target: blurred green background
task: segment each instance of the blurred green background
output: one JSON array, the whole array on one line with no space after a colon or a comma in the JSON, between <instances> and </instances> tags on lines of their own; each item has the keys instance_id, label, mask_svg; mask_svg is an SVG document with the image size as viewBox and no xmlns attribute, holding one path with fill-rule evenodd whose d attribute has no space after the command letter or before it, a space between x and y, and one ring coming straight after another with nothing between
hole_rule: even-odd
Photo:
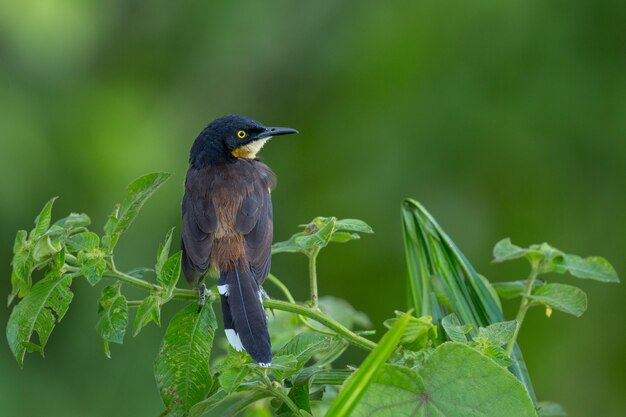
<instances>
[{"instance_id":1,"label":"blurred green background","mask_svg":"<svg viewBox=\"0 0 626 417\"><path fill-rule=\"evenodd\" d=\"M506 235L521 245L546 241L571 253L604 255L625 279L626 223L626 3L619 1L452 1L448 2L288 1L150 1L9 0L0 2L0 261L2 301L10 289L10 251L15 231L27 228L45 201L57 194L56 218L75 210L90 213L97 231L131 179L158 169L176 174L152 200L117 248L120 268L151 265L159 242L172 225L179 225L180 200L189 147L200 130L211 120L225 113L240 113L269 124L297 127L302 135L275 139L261 154L280 179L274 196L276 240L286 239L300 224L318 215L364 218L377 232L358 242L327 248L319 258L320 292L342 297L369 314L380 332L383 320L405 306L405 273L399 214L400 200L410 195L425 204L478 269L492 280L522 279L527 274L524 262L508 266L490 264L491 245ZM4 416L154 416L163 411L152 376L152 363L164 330L152 325L123 346L113 345L113 359L106 360L95 327L98 290L76 281L74 303L46 347L46 360L31 354L20 371L5 342L0 344L0 413ZM580 320L557 312L548 320L540 309L530 312L520 342L539 397L563 403L574 417L623 416L626 405L626 286L580 281L589 296L589 310ZM305 257L277 255L272 270L287 283L299 300L307 297ZM164 313L164 324L180 304L170 303ZM9 310L2 306L0 316L4 327ZM506 303L509 318L518 303ZM361 353L354 351L346 360L357 361Z\"/></svg>"}]
</instances>

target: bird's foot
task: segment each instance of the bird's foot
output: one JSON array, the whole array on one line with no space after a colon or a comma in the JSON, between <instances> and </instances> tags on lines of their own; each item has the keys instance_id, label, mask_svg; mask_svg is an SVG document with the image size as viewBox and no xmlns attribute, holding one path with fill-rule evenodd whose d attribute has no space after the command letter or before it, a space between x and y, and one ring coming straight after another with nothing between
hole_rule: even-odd
<instances>
[{"instance_id":1,"label":"bird's foot","mask_svg":"<svg viewBox=\"0 0 626 417\"><path fill-rule=\"evenodd\" d=\"M200 283L198 287L199 294L198 307L198 311L199 313L202 309L205 303L206 303L207 293L208 292L205 284L204 283Z\"/></svg>"}]
</instances>

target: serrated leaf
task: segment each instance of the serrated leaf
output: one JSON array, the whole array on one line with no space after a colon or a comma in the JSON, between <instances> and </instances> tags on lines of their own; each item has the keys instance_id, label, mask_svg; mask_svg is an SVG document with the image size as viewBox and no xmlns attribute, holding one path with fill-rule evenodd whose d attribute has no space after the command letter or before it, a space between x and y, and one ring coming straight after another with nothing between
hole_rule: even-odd
<instances>
[{"instance_id":1,"label":"serrated leaf","mask_svg":"<svg viewBox=\"0 0 626 417\"><path fill-rule=\"evenodd\" d=\"M490 344L497 346L501 346L507 344L513 336L518 323L514 320L510 321L495 323L486 327L480 327L478 332L478 336L486 338Z\"/></svg>"},{"instance_id":2,"label":"serrated leaf","mask_svg":"<svg viewBox=\"0 0 626 417\"><path fill-rule=\"evenodd\" d=\"M133 337L136 337L140 333L141 329L152 321L154 321L160 327L160 305L158 297L152 293L142 301L138 308L135 316L134 325Z\"/></svg>"},{"instance_id":3,"label":"serrated leaf","mask_svg":"<svg viewBox=\"0 0 626 417\"><path fill-rule=\"evenodd\" d=\"M446 316L441 320L441 324L449 339L454 342L462 343L467 344L468 340L466 335L467 335L473 326L469 325L461 325L461 324L456 314L453 313Z\"/></svg>"},{"instance_id":4,"label":"serrated leaf","mask_svg":"<svg viewBox=\"0 0 626 417\"><path fill-rule=\"evenodd\" d=\"M249 374L250 368L246 366L241 367L231 367L223 370L218 378L220 386L228 393L231 393L237 389L244 378Z\"/></svg>"},{"instance_id":5,"label":"serrated leaf","mask_svg":"<svg viewBox=\"0 0 626 417\"><path fill-rule=\"evenodd\" d=\"M335 226L336 229L345 231L363 233L374 233L373 229L369 225L363 221L358 219L342 219L336 221Z\"/></svg>"},{"instance_id":6,"label":"serrated leaf","mask_svg":"<svg viewBox=\"0 0 626 417\"><path fill-rule=\"evenodd\" d=\"M575 277L583 279L590 279L605 282L619 282L619 279L615 270L611 264L606 259L599 257L590 257L584 258L574 255L565 255L563 260L562 267Z\"/></svg>"},{"instance_id":7,"label":"serrated leaf","mask_svg":"<svg viewBox=\"0 0 626 417\"><path fill-rule=\"evenodd\" d=\"M137 179L130 184L127 189L127 195L120 207L115 226L112 234L121 233L125 232L135 219L138 213L145 203L165 182L170 177L169 173L159 172L145 175Z\"/></svg>"},{"instance_id":8,"label":"serrated leaf","mask_svg":"<svg viewBox=\"0 0 626 417\"><path fill-rule=\"evenodd\" d=\"M537 303L547 305L554 309L579 317L587 310L587 297L583 290L576 287L564 284L555 284L547 284L534 289L530 299Z\"/></svg>"},{"instance_id":9,"label":"serrated leaf","mask_svg":"<svg viewBox=\"0 0 626 417\"><path fill-rule=\"evenodd\" d=\"M356 408L353 415L374 417L389 416L389 410L393 410L393 415L409 415L417 417L436 416L463 417L503 416L512 417L537 417L534 406L524 386L506 369L464 344L447 342L441 345L428 357L421 367L415 370L393 365L385 365L375 378L371 387Z\"/></svg>"},{"instance_id":10,"label":"serrated leaf","mask_svg":"<svg viewBox=\"0 0 626 417\"><path fill-rule=\"evenodd\" d=\"M7 326L6 334L9 345L20 367L22 367L27 345L32 351L33 345L32 338L34 333L37 333L40 348L42 352L54 327L65 315L73 297L70 287L72 280L70 276L62 276L57 273L49 273L45 278L35 284L11 313Z\"/></svg>"},{"instance_id":11,"label":"serrated leaf","mask_svg":"<svg viewBox=\"0 0 626 417\"><path fill-rule=\"evenodd\" d=\"M67 247L71 252L88 251L95 249L99 246L100 240L98 235L92 232L83 232L71 236L68 238L66 243Z\"/></svg>"},{"instance_id":12,"label":"serrated leaf","mask_svg":"<svg viewBox=\"0 0 626 417\"><path fill-rule=\"evenodd\" d=\"M277 375L282 376L289 372L293 373L297 368L298 362L295 356L290 354L278 356L272 359L271 369L278 379L283 379Z\"/></svg>"},{"instance_id":13,"label":"serrated leaf","mask_svg":"<svg viewBox=\"0 0 626 417\"><path fill-rule=\"evenodd\" d=\"M510 366L514 363L510 357L507 354L504 348L493 344L489 344L481 346L471 346L479 349L478 350L486 356L490 358L500 365L506 368Z\"/></svg>"},{"instance_id":14,"label":"serrated leaf","mask_svg":"<svg viewBox=\"0 0 626 417\"><path fill-rule=\"evenodd\" d=\"M411 317L409 312L399 319L389 331L384 335L375 348L366 358L359 368L346 382L327 412L326 417L338 417L349 416L361 402L365 400L364 395L378 373L397 346Z\"/></svg>"},{"instance_id":15,"label":"serrated leaf","mask_svg":"<svg viewBox=\"0 0 626 417\"><path fill-rule=\"evenodd\" d=\"M23 297L30 288L32 283L31 274L33 263L27 239L27 231L21 230L17 232L13 248L14 255L11 262L12 268L11 283L12 281L12 290L11 295L9 298L9 305L16 294Z\"/></svg>"},{"instance_id":16,"label":"serrated leaf","mask_svg":"<svg viewBox=\"0 0 626 417\"><path fill-rule=\"evenodd\" d=\"M150 197L157 191L170 176L171 174L160 172L145 175L137 179L130 184L127 189L127 194L124 200L121 204L116 206L113 212L109 217L105 227L105 231L106 235L103 239L103 246L110 252L116 244L119 236L128 229L147 200Z\"/></svg>"},{"instance_id":17,"label":"serrated leaf","mask_svg":"<svg viewBox=\"0 0 626 417\"><path fill-rule=\"evenodd\" d=\"M157 263L156 261L155 269L157 276L160 275L162 269L164 264L168 260L169 256L174 228L171 228L166 235L166 238L163 244L160 245L157 255Z\"/></svg>"},{"instance_id":18,"label":"serrated leaf","mask_svg":"<svg viewBox=\"0 0 626 417\"><path fill-rule=\"evenodd\" d=\"M539 417L567 417L567 411L560 405L556 403L548 401L543 401L538 403L537 407L539 412Z\"/></svg>"},{"instance_id":19,"label":"serrated leaf","mask_svg":"<svg viewBox=\"0 0 626 417\"><path fill-rule=\"evenodd\" d=\"M97 248L89 252L79 252L77 259L81 269L81 272L92 286L96 285L101 279L106 269L106 263L104 259L104 253L99 249Z\"/></svg>"},{"instance_id":20,"label":"serrated leaf","mask_svg":"<svg viewBox=\"0 0 626 417\"><path fill-rule=\"evenodd\" d=\"M281 380L286 378L296 372L306 364L315 353L330 346L331 337L315 332L304 332L297 335L292 339L288 343L275 353L272 365L272 370L277 379ZM293 357L296 361L293 366L286 370L276 367L276 360L283 361L284 356Z\"/></svg>"},{"instance_id":21,"label":"serrated leaf","mask_svg":"<svg viewBox=\"0 0 626 417\"><path fill-rule=\"evenodd\" d=\"M181 259L182 253L181 251L171 256L163 265L160 271L157 272L157 281L166 291L167 295L170 295L174 288L179 278L181 270Z\"/></svg>"},{"instance_id":22,"label":"serrated leaf","mask_svg":"<svg viewBox=\"0 0 626 417\"><path fill-rule=\"evenodd\" d=\"M108 286L103 289L101 297L98 303L98 314L100 318L97 325L97 329L103 340L105 355L110 358L109 342L122 344L128 323L127 304L126 298L121 293L121 282L112 286Z\"/></svg>"},{"instance_id":23,"label":"serrated leaf","mask_svg":"<svg viewBox=\"0 0 626 417\"><path fill-rule=\"evenodd\" d=\"M55 254L62 250L63 246L60 236L51 236L50 234L46 234L38 239L35 244L33 248L31 253L32 257L35 262L40 262L46 260L50 258Z\"/></svg>"},{"instance_id":24,"label":"serrated leaf","mask_svg":"<svg viewBox=\"0 0 626 417\"><path fill-rule=\"evenodd\" d=\"M35 227L30 234L29 239L34 241L40 238L47 231L50 226L51 220L51 212L53 205L55 201L58 197L52 197L45 205L35 220Z\"/></svg>"},{"instance_id":25,"label":"serrated leaf","mask_svg":"<svg viewBox=\"0 0 626 417\"><path fill-rule=\"evenodd\" d=\"M181 310L173 317L168 326L158 355L155 362L155 376L161 397L167 409L175 416L186 416L192 406L203 400L210 390L213 383L209 367L209 363L215 331L217 326L212 307L208 302L198 313L198 306L194 303Z\"/></svg>"},{"instance_id":26,"label":"serrated leaf","mask_svg":"<svg viewBox=\"0 0 626 417\"><path fill-rule=\"evenodd\" d=\"M83 213L70 213L70 215L55 222L54 224L61 227L65 229L69 229L88 226L91 224L91 220L87 214Z\"/></svg>"}]
</instances>

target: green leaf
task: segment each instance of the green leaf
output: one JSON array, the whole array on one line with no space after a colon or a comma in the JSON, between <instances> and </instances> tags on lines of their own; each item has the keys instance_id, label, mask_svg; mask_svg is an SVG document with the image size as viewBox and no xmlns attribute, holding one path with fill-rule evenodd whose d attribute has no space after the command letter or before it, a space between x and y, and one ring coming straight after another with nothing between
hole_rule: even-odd
<instances>
[{"instance_id":1,"label":"green leaf","mask_svg":"<svg viewBox=\"0 0 626 417\"><path fill-rule=\"evenodd\" d=\"M43 279L35 284L11 313L7 326L6 334L9 345L20 367L22 367L27 347L32 351L35 345L42 352L56 323L63 318L73 297L70 287L72 280L70 276L63 276L55 272L49 274ZM40 344L35 344L31 339L36 331Z\"/></svg>"},{"instance_id":2,"label":"green leaf","mask_svg":"<svg viewBox=\"0 0 626 417\"><path fill-rule=\"evenodd\" d=\"M133 337L136 337L140 332L142 328L152 321L154 321L160 327L160 306L159 299L156 295L152 294L145 298L138 308L135 316Z\"/></svg>"},{"instance_id":3,"label":"green leaf","mask_svg":"<svg viewBox=\"0 0 626 417\"><path fill-rule=\"evenodd\" d=\"M43 236L50 226L51 220L51 213L52 207L55 201L59 197L54 197L46 203L44 207L35 220L35 228L31 231L30 236L30 240L36 240Z\"/></svg>"},{"instance_id":4,"label":"green leaf","mask_svg":"<svg viewBox=\"0 0 626 417\"><path fill-rule=\"evenodd\" d=\"M166 407L173 416L186 416L192 406L203 400L209 392L213 383L209 367L209 363L215 331L217 326L211 303L208 303L198 313L198 306L194 303L181 310L173 317L168 326L158 355L155 362L155 376L161 397Z\"/></svg>"},{"instance_id":5,"label":"green leaf","mask_svg":"<svg viewBox=\"0 0 626 417\"><path fill-rule=\"evenodd\" d=\"M359 235L355 233L339 232L335 232L332 236L330 240L331 242L344 243L349 241L361 239Z\"/></svg>"},{"instance_id":6,"label":"green leaf","mask_svg":"<svg viewBox=\"0 0 626 417\"><path fill-rule=\"evenodd\" d=\"M564 284L558 284L547 284L534 289L530 299L537 303L547 305L554 309L579 317L587 310L587 295L579 288Z\"/></svg>"},{"instance_id":7,"label":"green leaf","mask_svg":"<svg viewBox=\"0 0 626 417\"><path fill-rule=\"evenodd\" d=\"M11 283L12 281L12 291L9 297L9 306L15 296L23 297L30 288L32 283L31 274L32 273L33 261L30 252L29 242L27 240L27 231L21 230L17 232L13 248L14 255L11 262L12 268Z\"/></svg>"},{"instance_id":8,"label":"green leaf","mask_svg":"<svg viewBox=\"0 0 626 417\"><path fill-rule=\"evenodd\" d=\"M329 346L332 339L328 336L314 332L304 332L297 335L284 346L279 351L275 353L274 358L287 355L293 355L297 362L298 368L303 367L316 352Z\"/></svg>"},{"instance_id":9,"label":"green leaf","mask_svg":"<svg viewBox=\"0 0 626 417\"><path fill-rule=\"evenodd\" d=\"M61 219L53 224L61 227L65 229L70 229L89 226L91 224L91 220L87 214L81 213L71 213L66 217Z\"/></svg>"},{"instance_id":10,"label":"green leaf","mask_svg":"<svg viewBox=\"0 0 626 417\"><path fill-rule=\"evenodd\" d=\"M336 230L340 230L352 232L365 233L369 234L374 233L373 229L366 223L364 221L356 219L342 219L336 221L335 226Z\"/></svg>"},{"instance_id":11,"label":"green leaf","mask_svg":"<svg viewBox=\"0 0 626 417\"><path fill-rule=\"evenodd\" d=\"M59 252L63 249L62 236L54 236L47 233L37 240L32 250L31 254L34 261L35 262L47 261L54 255Z\"/></svg>"},{"instance_id":12,"label":"green leaf","mask_svg":"<svg viewBox=\"0 0 626 417\"><path fill-rule=\"evenodd\" d=\"M548 401L539 402L537 407L539 412L539 417L567 417L567 413L565 409L560 405L556 403Z\"/></svg>"},{"instance_id":13,"label":"green leaf","mask_svg":"<svg viewBox=\"0 0 626 417\"><path fill-rule=\"evenodd\" d=\"M483 337L488 340L489 343L497 346L501 346L507 344L513 336L518 323L514 320L510 321L495 323L486 327L479 328L478 335L479 337Z\"/></svg>"},{"instance_id":14,"label":"green leaf","mask_svg":"<svg viewBox=\"0 0 626 417\"><path fill-rule=\"evenodd\" d=\"M497 298L466 257L429 212L415 200L408 199L403 202L402 209L403 231L408 274L407 278L408 296L408 306L415 309L417 315L431 315L434 322L439 323L443 316L454 312L462 325L472 325L475 330L505 320ZM535 397L531 381L519 348L516 344L513 349L512 356L516 363L510 370L524 383L533 400ZM433 284L437 281L438 288Z\"/></svg>"},{"instance_id":15,"label":"green leaf","mask_svg":"<svg viewBox=\"0 0 626 417\"><path fill-rule=\"evenodd\" d=\"M155 267L156 276L160 275L162 269L169 256L174 228L171 228L168 232L164 243L160 245L157 255L157 261Z\"/></svg>"},{"instance_id":16,"label":"green leaf","mask_svg":"<svg viewBox=\"0 0 626 417\"><path fill-rule=\"evenodd\" d=\"M466 344L468 341L466 336L473 327L470 325L461 325L461 324L456 314L452 313L444 317L441 321L442 326L448 337L452 341Z\"/></svg>"},{"instance_id":17,"label":"green leaf","mask_svg":"<svg viewBox=\"0 0 626 417\"><path fill-rule=\"evenodd\" d=\"M520 258L525 257L529 252L529 250L522 248L511 243L510 238L505 238L496 243L494 247L493 252L494 262L502 262Z\"/></svg>"},{"instance_id":18,"label":"green leaf","mask_svg":"<svg viewBox=\"0 0 626 417\"><path fill-rule=\"evenodd\" d=\"M212 410L219 405L228 397L228 393L222 389L220 389L206 399L197 403L191 407L189 413L189 417L199 417L207 413Z\"/></svg>"},{"instance_id":19,"label":"green leaf","mask_svg":"<svg viewBox=\"0 0 626 417\"><path fill-rule=\"evenodd\" d=\"M86 251L90 251L95 249L99 247L100 240L98 235L92 232L82 232L69 237L66 244L68 249L72 252Z\"/></svg>"},{"instance_id":20,"label":"green leaf","mask_svg":"<svg viewBox=\"0 0 626 417\"><path fill-rule=\"evenodd\" d=\"M97 248L87 252L79 252L77 259L81 269L81 272L92 286L96 285L101 279L106 269L106 263L104 259L104 253L101 249Z\"/></svg>"},{"instance_id":21,"label":"green leaf","mask_svg":"<svg viewBox=\"0 0 626 417\"><path fill-rule=\"evenodd\" d=\"M420 368L414 370L394 365L385 365L377 375L371 387L356 408L353 415L377 417L395 415L409 415L417 417L476 417L495 416L518 417L537 417L533 404L523 385L506 369L466 345L457 343L443 343L431 354Z\"/></svg>"},{"instance_id":22,"label":"green leaf","mask_svg":"<svg viewBox=\"0 0 626 417\"><path fill-rule=\"evenodd\" d=\"M562 267L575 277L583 279L590 279L605 282L619 282L619 279L615 270L611 264L603 258L599 257L590 257L584 258L574 255L565 255L563 260Z\"/></svg>"},{"instance_id":23,"label":"green leaf","mask_svg":"<svg viewBox=\"0 0 626 417\"><path fill-rule=\"evenodd\" d=\"M369 354L356 372L347 380L339 394L330 407L326 415L328 417L332 417L349 416L352 412L362 401L367 401L363 396L379 371L396 348L411 318L410 313L407 313L398 320L394 325L382 338L375 349Z\"/></svg>"},{"instance_id":24,"label":"green leaf","mask_svg":"<svg viewBox=\"0 0 626 417\"><path fill-rule=\"evenodd\" d=\"M127 306L126 298L121 293L121 282L112 286L108 286L103 289L101 297L98 303L98 314L100 318L97 325L97 329L103 340L105 355L110 358L109 342L122 344L128 323Z\"/></svg>"},{"instance_id":25,"label":"green leaf","mask_svg":"<svg viewBox=\"0 0 626 417\"><path fill-rule=\"evenodd\" d=\"M418 318L412 316L399 343L406 349L413 351L419 351L424 349L433 341L437 340L437 327L432 322L432 317L429 316L425 316ZM395 323L404 313L396 311L397 318L389 319L384 322L385 327L391 328Z\"/></svg>"},{"instance_id":26,"label":"green leaf","mask_svg":"<svg viewBox=\"0 0 626 417\"><path fill-rule=\"evenodd\" d=\"M233 367L225 369L219 376L218 380L220 385L226 393L231 393L237 389L244 378L249 374L250 368L246 366L241 367Z\"/></svg>"},{"instance_id":27,"label":"green leaf","mask_svg":"<svg viewBox=\"0 0 626 417\"><path fill-rule=\"evenodd\" d=\"M105 243L107 251L111 251L115 245L119 236L128 229L147 200L150 197L157 191L170 176L169 173L158 172L145 175L137 179L130 184L127 189L127 194L123 202L113 212L105 226L105 230L107 237Z\"/></svg>"},{"instance_id":28,"label":"green leaf","mask_svg":"<svg viewBox=\"0 0 626 417\"><path fill-rule=\"evenodd\" d=\"M295 356L291 354L286 354L284 355L278 356L272 359L271 369L275 376L279 379L283 379L285 374L292 373L297 370L298 362Z\"/></svg>"},{"instance_id":29,"label":"green leaf","mask_svg":"<svg viewBox=\"0 0 626 417\"><path fill-rule=\"evenodd\" d=\"M157 272L157 281L166 291L166 295L170 296L179 278L181 270L181 265L182 253L180 250L179 252L171 256L163 265Z\"/></svg>"}]
</instances>

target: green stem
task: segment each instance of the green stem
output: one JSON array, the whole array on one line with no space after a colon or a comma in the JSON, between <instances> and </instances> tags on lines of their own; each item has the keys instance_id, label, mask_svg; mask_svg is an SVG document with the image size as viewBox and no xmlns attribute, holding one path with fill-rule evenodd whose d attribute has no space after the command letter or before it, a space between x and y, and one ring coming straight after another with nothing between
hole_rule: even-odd
<instances>
[{"instance_id":1,"label":"green stem","mask_svg":"<svg viewBox=\"0 0 626 417\"><path fill-rule=\"evenodd\" d=\"M289 407L295 416L303 417L298 407L288 396L282 389L277 389L271 386L266 387L266 392L270 393L279 398Z\"/></svg>"},{"instance_id":2,"label":"green stem","mask_svg":"<svg viewBox=\"0 0 626 417\"><path fill-rule=\"evenodd\" d=\"M312 251L309 257L309 272L310 286L311 300L310 300L312 308L317 309L318 307L318 294L317 281L316 260L319 253L320 249L319 247L315 247Z\"/></svg>"},{"instance_id":3,"label":"green stem","mask_svg":"<svg viewBox=\"0 0 626 417\"><path fill-rule=\"evenodd\" d=\"M141 279L133 277L129 275L116 270L112 270L110 271L106 271L103 276L107 277L114 278L132 285L150 291L156 290L160 288L158 285L150 283Z\"/></svg>"},{"instance_id":4,"label":"green stem","mask_svg":"<svg viewBox=\"0 0 626 417\"><path fill-rule=\"evenodd\" d=\"M354 333L350 330L318 310L313 309L283 301L275 300L265 300L263 305L267 308L271 308L305 316L314 320L333 330L355 345L367 350L373 350L377 344Z\"/></svg>"},{"instance_id":5,"label":"green stem","mask_svg":"<svg viewBox=\"0 0 626 417\"><path fill-rule=\"evenodd\" d=\"M277 277L272 274L268 274L268 280L270 281L281 290L287 299L291 304L296 304L296 302L289 290ZM302 315L298 315L299 320L306 326L312 330L324 334L331 335L335 335L335 333L328 331L317 326L311 323Z\"/></svg>"},{"instance_id":6,"label":"green stem","mask_svg":"<svg viewBox=\"0 0 626 417\"><path fill-rule=\"evenodd\" d=\"M532 292L533 286L539 272L540 262L535 262L531 264L531 271L527 281L527 285L524 294L522 294L522 298L518 312L515 320L517 323L513 336L507 345L506 352L508 356L510 356L514 348L519 332L531 303L530 297Z\"/></svg>"},{"instance_id":7,"label":"green stem","mask_svg":"<svg viewBox=\"0 0 626 417\"><path fill-rule=\"evenodd\" d=\"M288 302L276 300L264 300L264 307L289 312L310 318L333 330L338 334L355 345L367 350L371 350L377 347L375 343L356 334L347 328L318 310L298 305L293 302ZM104 276L114 278L140 288L150 291L156 290L157 291L161 290L160 286L129 275L116 270L105 272ZM177 288L174 288L171 299L188 300L198 300L198 295L197 291ZM214 302L220 299L210 292L209 298ZM322 329L318 329L314 325L314 330L324 333L329 333ZM289 292L290 301L294 300ZM275 276L273 282L279 281Z\"/></svg>"}]
</instances>

